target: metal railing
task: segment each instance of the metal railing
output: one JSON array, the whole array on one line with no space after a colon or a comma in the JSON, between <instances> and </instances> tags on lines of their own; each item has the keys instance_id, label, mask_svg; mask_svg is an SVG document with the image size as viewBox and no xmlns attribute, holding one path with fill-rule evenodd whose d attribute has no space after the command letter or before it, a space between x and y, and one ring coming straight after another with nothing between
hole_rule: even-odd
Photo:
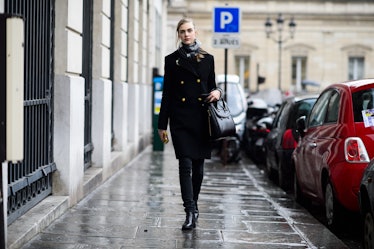
<instances>
[{"instance_id":1,"label":"metal railing","mask_svg":"<svg viewBox=\"0 0 374 249\"><path fill-rule=\"evenodd\" d=\"M23 17L25 30L24 39L25 52L24 59L24 122L24 161L14 164L9 162L8 167L8 225L20 216L33 207L44 198L52 193L52 172L56 170L56 166L53 160L53 99L52 97L54 80L53 75L54 60L53 56L54 42L54 0L5 0L5 13L10 14L16 14Z\"/></svg>"},{"instance_id":2,"label":"metal railing","mask_svg":"<svg viewBox=\"0 0 374 249\"><path fill-rule=\"evenodd\" d=\"M82 66L82 77L85 78L85 108L84 131L84 170L92 166L92 153L94 148L93 146L91 133L92 129L92 50L93 10L93 0L83 0L83 32L82 37L83 43Z\"/></svg>"}]
</instances>

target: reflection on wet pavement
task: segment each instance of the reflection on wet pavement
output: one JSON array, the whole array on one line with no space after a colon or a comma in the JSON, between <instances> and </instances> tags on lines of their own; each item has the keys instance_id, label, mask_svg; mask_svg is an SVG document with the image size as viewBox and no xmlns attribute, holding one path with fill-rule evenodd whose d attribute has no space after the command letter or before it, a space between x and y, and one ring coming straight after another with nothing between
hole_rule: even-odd
<instances>
[{"instance_id":1,"label":"reflection on wet pavement","mask_svg":"<svg viewBox=\"0 0 374 249\"><path fill-rule=\"evenodd\" d=\"M180 194L177 162L172 148L169 144L164 152L152 152L149 147L138 157L114 176L66 213L22 248L65 248L171 248L261 248L345 248L345 245L292 200L285 192L268 182L262 171L250 162L245 160L237 164L223 166L217 159L210 160L206 163L204 180L199 201L200 216L195 230L182 232L181 227L185 217Z\"/></svg>"}]
</instances>

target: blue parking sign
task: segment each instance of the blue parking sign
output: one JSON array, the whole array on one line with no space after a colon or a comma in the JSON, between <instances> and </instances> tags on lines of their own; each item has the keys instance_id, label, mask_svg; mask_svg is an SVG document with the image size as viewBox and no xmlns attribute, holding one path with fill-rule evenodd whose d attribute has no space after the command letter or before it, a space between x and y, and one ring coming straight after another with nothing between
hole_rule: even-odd
<instances>
[{"instance_id":1,"label":"blue parking sign","mask_svg":"<svg viewBox=\"0 0 374 249\"><path fill-rule=\"evenodd\" d=\"M240 12L239 8L231 7L215 7L214 10L213 16L214 22L214 33L239 33L240 29Z\"/></svg>"}]
</instances>

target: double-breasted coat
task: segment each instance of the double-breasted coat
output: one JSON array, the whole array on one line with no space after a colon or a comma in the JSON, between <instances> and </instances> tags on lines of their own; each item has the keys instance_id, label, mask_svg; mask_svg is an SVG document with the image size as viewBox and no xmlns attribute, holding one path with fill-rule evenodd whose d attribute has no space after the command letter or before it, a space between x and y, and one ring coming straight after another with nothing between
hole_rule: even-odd
<instances>
[{"instance_id":1,"label":"double-breasted coat","mask_svg":"<svg viewBox=\"0 0 374 249\"><path fill-rule=\"evenodd\" d=\"M209 54L204 54L204 58L199 61L183 58L177 50L173 53L165 57L163 91L161 105L158 122L158 129L166 130L169 121L171 135L176 157L178 159L185 157L196 159L211 158L211 146L208 131L208 119L206 106L204 104L204 97L200 96L204 93L208 93L216 88L214 64L214 57Z\"/></svg>"}]
</instances>

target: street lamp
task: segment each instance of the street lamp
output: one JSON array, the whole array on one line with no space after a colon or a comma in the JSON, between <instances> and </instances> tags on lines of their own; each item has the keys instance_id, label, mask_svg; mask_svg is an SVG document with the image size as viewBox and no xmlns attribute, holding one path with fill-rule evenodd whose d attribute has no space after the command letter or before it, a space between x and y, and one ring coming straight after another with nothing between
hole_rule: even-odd
<instances>
[{"instance_id":1,"label":"street lamp","mask_svg":"<svg viewBox=\"0 0 374 249\"><path fill-rule=\"evenodd\" d=\"M288 25L289 27L289 36L284 38L283 37L282 35L284 23L285 21L282 15L283 14L279 14L276 20L275 19L277 27L276 31L278 35L277 38L271 35L274 33L274 32L272 28L272 23L269 17L266 19L265 26L265 30L267 37L268 38L272 38L277 44L278 42L278 51L279 49L278 58L278 87L280 91L281 89L281 60L282 44L288 40L289 38L293 39L296 27L296 24L293 17L292 16Z\"/></svg>"}]
</instances>

